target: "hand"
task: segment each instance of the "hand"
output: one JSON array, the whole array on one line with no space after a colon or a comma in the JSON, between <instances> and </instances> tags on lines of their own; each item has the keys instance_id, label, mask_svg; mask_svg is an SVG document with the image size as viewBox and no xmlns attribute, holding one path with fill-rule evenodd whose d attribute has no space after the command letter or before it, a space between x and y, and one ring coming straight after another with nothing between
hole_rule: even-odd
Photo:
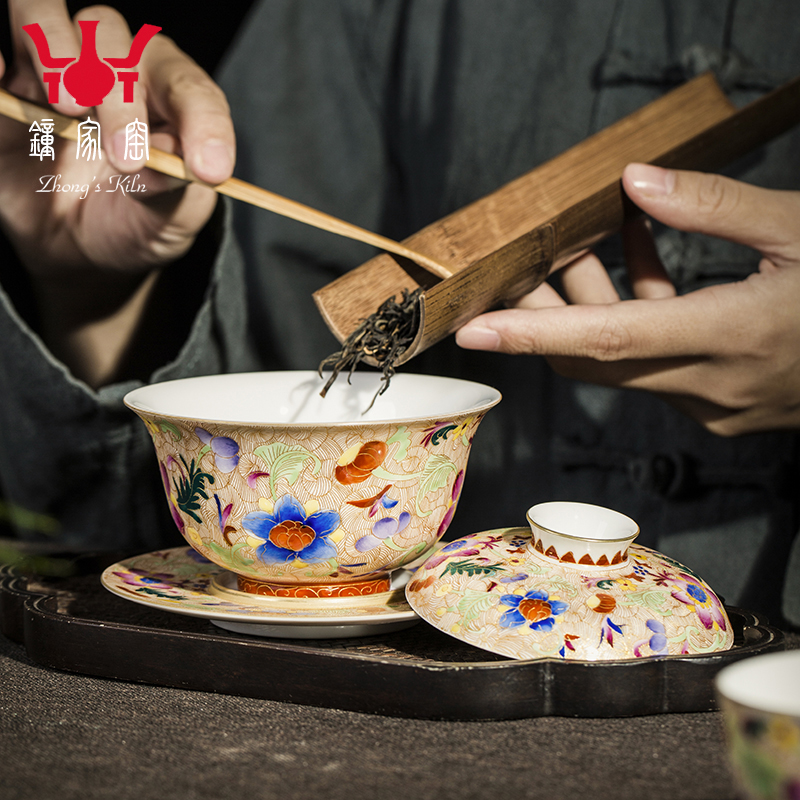
<instances>
[{"instance_id":1,"label":"hand","mask_svg":"<svg viewBox=\"0 0 800 800\"><path fill-rule=\"evenodd\" d=\"M136 118L150 125L150 146L181 154L192 173L210 183L218 183L231 175L235 156L234 133L225 97L212 80L165 36L158 35L147 44L139 64L133 103L123 103L120 81L95 110L78 107L62 85L56 112L84 118L90 111L100 125L104 153L101 161L75 157L75 143L56 139L54 161L29 157L31 135L25 125L0 118L0 220L32 278L47 342L82 377L97 385L112 373L115 361L126 346L159 267L185 254L217 204L216 194L205 186L187 185L143 168L145 163L124 159L125 126ZM13 93L46 105L41 66L35 46L22 26L36 22L42 27L54 56L77 56L80 50L79 20L97 20L97 52L104 57L125 57L133 37L122 15L107 6L84 9L71 20L61 0L9 0L14 49L12 66L7 69L0 57L1 84ZM138 182L145 190L134 194L92 190L109 188L109 176L141 171ZM88 193L37 193L43 175L60 175L59 184L92 187Z\"/></svg>"},{"instance_id":2,"label":"hand","mask_svg":"<svg viewBox=\"0 0 800 800\"><path fill-rule=\"evenodd\" d=\"M762 253L758 271L739 282L710 286L679 297L660 263L646 221L633 222L624 233L627 265L635 299L622 301L595 255L589 253L561 271L568 306L547 283L517 302L516 308L480 315L457 332L457 344L465 348L543 355L564 376L605 385L647 390L659 395L716 434L727 436L762 430L800 428L800 192L770 191L718 176L631 164L624 170L623 187L635 204L652 217L679 230L704 233L749 246Z\"/></svg>"}]
</instances>

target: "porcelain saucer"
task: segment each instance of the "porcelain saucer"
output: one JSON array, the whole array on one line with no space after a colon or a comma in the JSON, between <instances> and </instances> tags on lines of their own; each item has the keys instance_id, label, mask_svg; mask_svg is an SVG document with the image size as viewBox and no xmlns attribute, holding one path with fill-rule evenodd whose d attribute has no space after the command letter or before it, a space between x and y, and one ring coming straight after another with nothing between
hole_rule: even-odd
<instances>
[{"instance_id":1,"label":"porcelain saucer","mask_svg":"<svg viewBox=\"0 0 800 800\"><path fill-rule=\"evenodd\" d=\"M267 637L301 639L314 639L369 636L397 631L415 624L420 619L404 599L403 588L411 573L400 569L392 574L392 591L367 597L317 599L261 597L239 591L233 574L207 560L189 547L181 547L135 556L108 567L101 576L103 586L116 595L152 608L206 619L219 627L235 632Z\"/></svg>"}]
</instances>

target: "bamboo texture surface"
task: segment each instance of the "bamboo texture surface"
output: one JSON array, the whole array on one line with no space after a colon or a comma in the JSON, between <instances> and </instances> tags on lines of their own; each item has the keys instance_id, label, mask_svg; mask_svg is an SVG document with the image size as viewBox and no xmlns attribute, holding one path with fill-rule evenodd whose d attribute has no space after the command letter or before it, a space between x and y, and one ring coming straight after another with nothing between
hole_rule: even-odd
<instances>
[{"instance_id":1,"label":"bamboo texture surface","mask_svg":"<svg viewBox=\"0 0 800 800\"><path fill-rule=\"evenodd\" d=\"M404 363L486 310L533 290L553 271L622 227L626 215L640 213L624 196L620 179L627 163L644 162L673 168L715 171L800 122L800 79L794 80L739 110L730 102L710 72L693 79L490 194L428 226L404 240L404 244L451 264L455 274L441 280L385 253L377 256L314 293L318 309L340 342L389 296L423 287L420 331L398 363Z\"/></svg>"}]
</instances>

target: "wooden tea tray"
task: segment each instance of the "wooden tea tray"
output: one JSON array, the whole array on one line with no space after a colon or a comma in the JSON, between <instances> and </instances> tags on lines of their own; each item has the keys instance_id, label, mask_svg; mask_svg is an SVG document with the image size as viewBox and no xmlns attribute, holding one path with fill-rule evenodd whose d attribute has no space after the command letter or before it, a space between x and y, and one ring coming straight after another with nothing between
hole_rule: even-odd
<instances>
[{"instance_id":1,"label":"wooden tea tray","mask_svg":"<svg viewBox=\"0 0 800 800\"><path fill-rule=\"evenodd\" d=\"M0 630L9 638L23 644L29 657L42 666L106 678L400 717L456 720L525 718L543 716L606 717L715 710L713 678L723 666L744 657L784 648L784 635L754 613L735 608L727 608L736 633L734 649L717 655L596 663L555 660L514 661L479 650L439 632L423 622L399 632L358 639L295 641L253 637L227 632L202 619L155 610L112 595L99 583L102 569L120 558L84 557L75 562L78 574L71 578L50 579L18 575L9 567L0 568Z\"/></svg>"}]
</instances>

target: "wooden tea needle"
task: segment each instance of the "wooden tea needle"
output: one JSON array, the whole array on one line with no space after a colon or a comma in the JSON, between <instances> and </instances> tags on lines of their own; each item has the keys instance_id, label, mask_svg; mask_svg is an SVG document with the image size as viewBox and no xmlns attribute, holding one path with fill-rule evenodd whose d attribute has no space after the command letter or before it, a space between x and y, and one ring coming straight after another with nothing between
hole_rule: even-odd
<instances>
[{"instance_id":1,"label":"wooden tea needle","mask_svg":"<svg viewBox=\"0 0 800 800\"><path fill-rule=\"evenodd\" d=\"M453 270L440 262L388 238L372 232L300 203L233 177L218 184L209 184L194 177L179 156L151 147L146 167L172 177L206 186L219 193L323 230L365 243L415 262L439 278L446 279L453 275ZM0 115L4 116L29 125L35 121L50 120L54 123L54 133L60 137L74 141L78 139L78 120L62 115L0 89Z\"/></svg>"}]
</instances>

